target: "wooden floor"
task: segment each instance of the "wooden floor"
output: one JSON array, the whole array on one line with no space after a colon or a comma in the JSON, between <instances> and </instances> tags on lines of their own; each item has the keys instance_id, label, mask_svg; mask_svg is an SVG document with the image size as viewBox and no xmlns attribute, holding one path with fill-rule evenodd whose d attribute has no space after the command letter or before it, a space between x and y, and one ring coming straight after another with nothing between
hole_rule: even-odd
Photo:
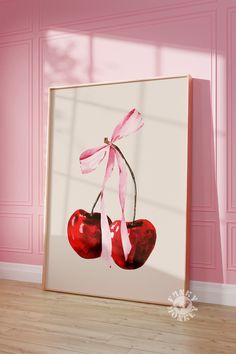
<instances>
[{"instance_id":1,"label":"wooden floor","mask_svg":"<svg viewBox=\"0 0 236 354\"><path fill-rule=\"evenodd\" d=\"M196 317L187 322L179 322L169 316L168 307L131 303L123 301L99 299L88 297L48 292L42 291L39 285L12 281L0 280L0 354L66 354L149 354L153 353L158 354L174 353L185 354L236 354L236 308L232 307L201 304L198 304L198 312Z\"/></svg>"}]
</instances>

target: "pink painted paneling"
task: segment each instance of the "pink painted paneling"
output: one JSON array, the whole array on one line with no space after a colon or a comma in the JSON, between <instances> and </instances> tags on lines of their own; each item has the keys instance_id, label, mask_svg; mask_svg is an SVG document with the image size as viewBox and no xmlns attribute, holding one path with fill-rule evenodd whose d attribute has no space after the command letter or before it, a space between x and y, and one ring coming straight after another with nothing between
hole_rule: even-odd
<instances>
[{"instance_id":1,"label":"pink painted paneling","mask_svg":"<svg viewBox=\"0 0 236 354\"><path fill-rule=\"evenodd\" d=\"M228 97L229 95L228 104L228 156L227 160L228 164L228 187L227 191L228 203L228 210L231 211L236 212L236 152L236 141L235 137L234 132L236 132L236 122L235 118L236 112L236 102L235 98L236 92L236 65L235 67L236 59L236 7L228 9L228 36L227 49L228 79Z\"/></svg>"},{"instance_id":2,"label":"pink painted paneling","mask_svg":"<svg viewBox=\"0 0 236 354\"><path fill-rule=\"evenodd\" d=\"M236 222L234 223L228 223L227 243L227 269L230 271L236 271L236 251L235 253L236 245Z\"/></svg>"},{"instance_id":3,"label":"pink painted paneling","mask_svg":"<svg viewBox=\"0 0 236 354\"><path fill-rule=\"evenodd\" d=\"M26 253L32 253L32 215L16 214L0 214L1 233L0 244L0 248L1 252L19 252L23 254Z\"/></svg>"},{"instance_id":4,"label":"pink painted paneling","mask_svg":"<svg viewBox=\"0 0 236 354\"><path fill-rule=\"evenodd\" d=\"M38 251L40 255L43 255L44 249L44 244L43 233L43 229L44 223L43 225L44 219L42 215L39 215L38 218L38 228L39 232L38 237Z\"/></svg>"},{"instance_id":5,"label":"pink painted paneling","mask_svg":"<svg viewBox=\"0 0 236 354\"><path fill-rule=\"evenodd\" d=\"M47 112L47 90L49 86L150 77L164 75L190 73L193 77L193 165L191 266L191 279L207 281L236 283L236 143L236 129L234 117L236 113L235 87L236 71L236 8L234 0L215 1L191 0L132 0L128 1L90 0L0 0L0 12L3 19L0 24L0 102L1 124L0 157L1 177L0 200L0 214L3 221L0 231L0 260L4 261L42 264L43 246L43 217ZM228 182L222 185L222 179Z\"/></svg>"},{"instance_id":6,"label":"pink painted paneling","mask_svg":"<svg viewBox=\"0 0 236 354\"><path fill-rule=\"evenodd\" d=\"M215 268L216 259L215 244L214 239L216 232L215 227L215 223L211 222L193 221L192 224L191 236L192 234L191 251L192 256L191 259L191 266L195 268ZM204 248L201 246L204 245ZM194 250L198 250L197 252Z\"/></svg>"},{"instance_id":7,"label":"pink painted paneling","mask_svg":"<svg viewBox=\"0 0 236 354\"><path fill-rule=\"evenodd\" d=\"M31 81L32 73L31 61L32 53L32 47L31 40L19 41L0 45L0 93L0 113L1 117L0 126L0 166L1 172L0 201L2 204L23 205L31 205L32 191L31 192L32 180L32 165L31 161L32 151L32 118L31 114L32 98L32 85Z\"/></svg>"},{"instance_id":8,"label":"pink painted paneling","mask_svg":"<svg viewBox=\"0 0 236 354\"><path fill-rule=\"evenodd\" d=\"M115 20L119 17L127 17L131 14L137 14L146 12L150 13L154 9L161 9L165 8L169 9L176 6L185 6L194 3L195 0L185 0L173 3L173 0L145 0L147 1L140 0L130 1L122 0L113 2L106 0L99 0L99 7L97 1L97 0L84 1L72 0L63 1L53 0L42 0L40 11L41 15L40 19L41 29L50 27L53 25L59 25L67 28L68 25L72 23L84 22L88 21L90 22L107 20L110 16L115 18Z\"/></svg>"},{"instance_id":9,"label":"pink painted paneling","mask_svg":"<svg viewBox=\"0 0 236 354\"><path fill-rule=\"evenodd\" d=\"M4 35L8 35L20 33L27 32L31 31L32 27L32 0L12 0L8 1L4 0L4 1L0 2L0 36Z\"/></svg>"},{"instance_id":10,"label":"pink painted paneling","mask_svg":"<svg viewBox=\"0 0 236 354\"><path fill-rule=\"evenodd\" d=\"M205 220L203 216L201 220L193 220L191 227L191 257L190 261L191 269L191 279L205 281L219 282L223 282L223 272L222 265L221 246L219 228L219 223L214 220Z\"/></svg>"}]
</instances>

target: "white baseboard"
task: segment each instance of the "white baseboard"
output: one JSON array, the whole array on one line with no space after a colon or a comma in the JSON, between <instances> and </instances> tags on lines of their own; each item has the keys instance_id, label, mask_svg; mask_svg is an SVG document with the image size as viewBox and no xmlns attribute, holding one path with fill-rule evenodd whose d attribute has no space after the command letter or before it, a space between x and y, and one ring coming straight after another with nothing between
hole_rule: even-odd
<instances>
[{"instance_id":1,"label":"white baseboard","mask_svg":"<svg viewBox=\"0 0 236 354\"><path fill-rule=\"evenodd\" d=\"M199 302L209 303L214 304L219 304L232 306L236 306L236 285L232 284L226 284L214 283L195 281L190 281L190 289L197 297ZM38 283L41 283L42 279L42 266L38 265L34 265L13 263L0 262L0 279L5 279L22 281Z\"/></svg>"},{"instance_id":2,"label":"white baseboard","mask_svg":"<svg viewBox=\"0 0 236 354\"><path fill-rule=\"evenodd\" d=\"M197 296L199 300L197 301L201 302L215 304L227 305L232 306L236 306L236 285L234 284L228 284L214 283L195 281L191 281L190 284L190 288L193 293L193 294Z\"/></svg>"},{"instance_id":3,"label":"white baseboard","mask_svg":"<svg viewBox=\"0 0 236 354\"><path fill-rule=\"evenodd\" d=\"M0 279L16 280L21 281L39 283L41 283L42 279L42 266L38 265L23 264L15 263L0 262Z\"/></svg>"}]
</instances>

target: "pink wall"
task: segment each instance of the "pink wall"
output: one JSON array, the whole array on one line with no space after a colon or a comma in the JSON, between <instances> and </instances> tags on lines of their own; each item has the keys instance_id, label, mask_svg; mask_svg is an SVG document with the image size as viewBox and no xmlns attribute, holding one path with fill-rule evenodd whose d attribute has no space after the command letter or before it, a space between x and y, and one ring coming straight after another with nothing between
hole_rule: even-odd
<instances>
[{"instance_id":1,"label":"pink wall","mask_svg":"<svg viewBox=\"0 0 236 354\"><path fill-rule=\"evenodd\" d=\"M0 237L0 261L41 264L43 255L43 197L46 123L47 119L47 87L52 85L140 78L163 75L189 73L194 77L193 128L193 191L192 212L191 279L209 281L236 283L236 134L236 121L232 119L236 113L236 100L233 95L236 91L236 34L236 4L234 0L121 0L117 1L105 0L0 0L0 115L1 119L0 140L1 170L0 203L1 232Z\"/></svg>"}]
</instances>

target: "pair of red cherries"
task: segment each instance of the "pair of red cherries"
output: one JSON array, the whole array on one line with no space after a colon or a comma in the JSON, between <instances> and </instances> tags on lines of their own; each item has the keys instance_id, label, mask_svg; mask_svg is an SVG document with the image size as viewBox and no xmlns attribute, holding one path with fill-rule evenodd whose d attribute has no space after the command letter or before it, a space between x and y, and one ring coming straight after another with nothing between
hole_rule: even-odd
<instances>
[{"instance_id":1,"label":"pair of red cherries","mask_svg":"<svg viewBox=\"0 0 236 354\"><path fill-rule=\"evenodd\" d=\"M112 236L112 253L111 255L115 263L121 268L131 270L142 267L150 255L155 245L156 239L156 232L155 228L149 220L141 219L126 223L129 234L129 237L131 245L131 249L128 255L127 259L125 259L122 243L121 234L121 220L112 221L108 216L108 220ZM100 258L102 250L101 233L101 214L96 212L89 213L81 209L79 209L73 213L68 222L68 237L70 245L79 256L85 259L89 259Z\"/></svg>"}]
</instances>

